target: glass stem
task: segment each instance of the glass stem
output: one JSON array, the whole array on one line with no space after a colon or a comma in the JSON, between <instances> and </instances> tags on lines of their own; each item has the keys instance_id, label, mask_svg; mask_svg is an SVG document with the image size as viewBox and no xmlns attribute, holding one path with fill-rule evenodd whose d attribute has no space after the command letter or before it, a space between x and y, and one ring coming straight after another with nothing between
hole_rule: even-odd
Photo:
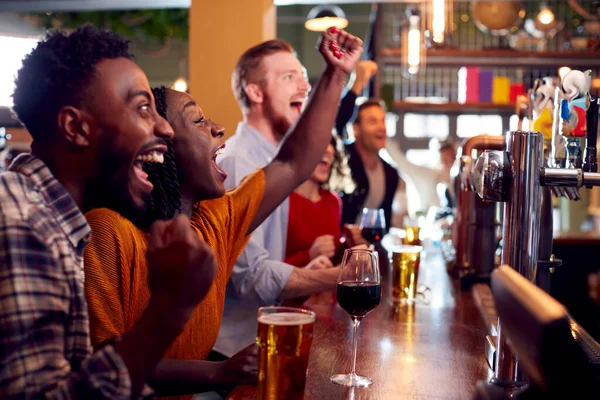
<instances>
[{"instance_id":1,"label":"glass stem","mask_svg":"<svg viewBox=\"0 0 600 400\"><path fill-rule=\"evenodd\" d=\"M353 339L352 360L352 370L351 374L352 378L353 379L356 374L355 367L356 369L357 346L358 348L358 334L357 336L358 327L360 323L362 318L358 317L352 317L353 323Z\"/></svg>"}]
</instances>

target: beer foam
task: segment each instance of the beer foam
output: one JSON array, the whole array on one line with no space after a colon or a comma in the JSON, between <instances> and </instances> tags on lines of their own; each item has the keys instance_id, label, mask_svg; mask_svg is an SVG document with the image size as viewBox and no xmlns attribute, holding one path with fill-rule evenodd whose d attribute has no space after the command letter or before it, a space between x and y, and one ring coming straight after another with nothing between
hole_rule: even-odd
<instances>
[{"instance_id":1,"label":"beer foam","mask_svg":"<svg viewBox=\"0 0 600 400\"><path fill-rule=\"evenodd\" d=\"M423 247L422 246L412 245L394 245L391 250L394 253L417 253L423 251Z\"/></svg>"},{"instance_id":2,"label":"beer foam","mask_svg":"<svg viewBox=\"0 0 600 400\"><path fill-rule=\"evenodd\" d=\"M315 322L315 317L313 314L303 313L284 312L278 313L264 314L258 317L258 322L263 324L283 326L300 325L309 324Z\"/></svg>"}]
</instances>

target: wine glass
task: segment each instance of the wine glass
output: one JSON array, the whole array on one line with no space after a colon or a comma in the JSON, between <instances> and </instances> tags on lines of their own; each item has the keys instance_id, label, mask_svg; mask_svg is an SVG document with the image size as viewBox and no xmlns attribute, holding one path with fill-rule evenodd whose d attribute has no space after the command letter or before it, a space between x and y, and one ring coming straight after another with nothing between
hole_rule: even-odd
<instances>
[{"instance_id":1,"label":"wine glass","mask_svg":"<svg viewBox=\"0 0 600 400\"><path fill-rule=\"evenodd\" d=\"M337 384L352 387L359 387L368 386L373 383L370 378L356 375L356 360L358 340L357 329L363 317L379 305L381 296L380 276L378 262L378 254L375 250L359 249L349 249L345 251L337 282L337 302L351 317L353 321L353 335L352 370L350 374L338 374L331 377L331 381Z\"/></svg>"},{"instance_id":2,"label":"wine glass","mask_svg":"<svg viewBox=\"0 0 600 400\"><path fill-rule=\"evenodd\" d=\"M383 209L376 209L364 208L361 220L360 227L362 236L370 243L375 244L379 242L383 237L386 227L385 215Z\"/></svg>"}]
</instances>

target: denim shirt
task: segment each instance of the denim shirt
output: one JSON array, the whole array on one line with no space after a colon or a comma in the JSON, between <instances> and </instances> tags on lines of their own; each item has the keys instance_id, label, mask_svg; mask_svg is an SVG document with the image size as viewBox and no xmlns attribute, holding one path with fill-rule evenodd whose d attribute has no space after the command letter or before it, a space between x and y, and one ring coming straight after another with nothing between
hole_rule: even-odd
<instances>
[{"instance_id":1,"label":"denim shirt","mask_svg":"<svg viewBox=\"0 0 600 400\"><path fill-rule=\"evenodd\" d=\"M248 244L236 263L227 287L224 313L218 338L214 350L226 355L231 356L248 345L255 342L257 327L257 310L259 306L275 304L294 267L284 262L288 220L289 203L287 199L253 232ZM218 164L228 175L225 185L228 190L238 185L244 177L259 168L266 166L273 159L278 149L254 128L245 123L240 122L234 136L227 140L224 154Z\"/></svg>"}]
</instances>

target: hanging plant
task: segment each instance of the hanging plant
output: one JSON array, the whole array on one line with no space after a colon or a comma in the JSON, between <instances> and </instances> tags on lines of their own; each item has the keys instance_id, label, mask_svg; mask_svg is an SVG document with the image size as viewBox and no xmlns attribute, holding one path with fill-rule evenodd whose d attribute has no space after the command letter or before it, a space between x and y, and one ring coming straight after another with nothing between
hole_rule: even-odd
<instances>
[{"instance_id":1,"label":"hanging plant","mask_svg":"<svg viewBox=\"0 0 600 400\"><path fill-rule=\"evenodd\" d=\"M158 56L166 52L172 39L188 40L188 9L161 9L155 10L105 11L83 12L66 12L25 14L24 18L31 23L45 29L74 29L84 24L88 23L100 28L106 28L126 38L136 41L145 51Z\"/></svg>"}]
</instances>

